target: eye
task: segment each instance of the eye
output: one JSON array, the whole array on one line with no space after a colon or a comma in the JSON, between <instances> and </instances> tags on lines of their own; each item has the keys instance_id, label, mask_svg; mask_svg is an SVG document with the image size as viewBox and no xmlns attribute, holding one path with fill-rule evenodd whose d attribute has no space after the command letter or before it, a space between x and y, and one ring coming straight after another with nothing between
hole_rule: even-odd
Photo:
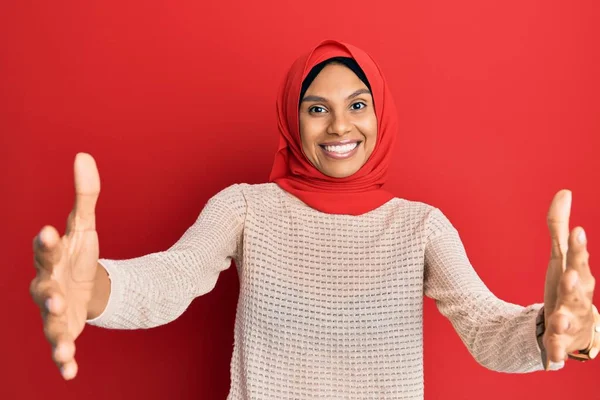
<instances>
[{"instance_id":1,"label":"eye","mask_svg":"<svg viewBox=\"0 0 600 400\"><path fill-rule=\"evenodd\" d=\"M351 105L352 110L360 110L366 107L366 104L363 102L356 102Z\"/></svg>"},{"instance_id":2,"label":"eye","mask_svg":"<svg viewBox=\"0 0 600 400\"><path fill-rule=\"evenodd\" d=\"M322 113L326 111L325 108L318 106L311 106L308 111L311 113Z\"/></svg>"}]
</instances>

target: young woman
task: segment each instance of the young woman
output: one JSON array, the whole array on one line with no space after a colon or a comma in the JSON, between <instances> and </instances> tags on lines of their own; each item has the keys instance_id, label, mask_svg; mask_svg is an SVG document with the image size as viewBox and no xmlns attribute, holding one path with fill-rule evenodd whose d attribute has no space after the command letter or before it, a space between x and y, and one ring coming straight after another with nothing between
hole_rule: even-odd
<instances>
[{"instance_id":1,"label":"young woman","mask_svg":"<svg viewBox=\"0 0 600 400\"><path fill-rule=\"evenodd\" d=\"M75 377L74 342L87 323L103 327L131 329L164 325L181 315L193 299L212 290L220 274L235 260L240 281L229 399L340 398L423 399L423 294L434 298L474 357L487 368L511 373L561 368L566 358L594 359L600 347L597 312L591 302L594 288L583 229L568 230L571 193L563 190L554 197L548 216L552 247L543 303L524 307L500 301L485 286L470 265L457 231L439 209L426 204L401 199L382 189L397 134L397 116L391 94L377 65L365 52L346 44L327 40L294 62L279 94L277 106L281 137L269 183L254 185L241 184L228 187L210 199L197 220L169 250L127 260L99 260L94 211L101 185L93 157L78 153L75 162L76 202L63 237L51 226L44 227L34 241L36 273L30 293L42 311L46 335L53 347L53 357L66 380Z\"/></svg>"}]
</instances>

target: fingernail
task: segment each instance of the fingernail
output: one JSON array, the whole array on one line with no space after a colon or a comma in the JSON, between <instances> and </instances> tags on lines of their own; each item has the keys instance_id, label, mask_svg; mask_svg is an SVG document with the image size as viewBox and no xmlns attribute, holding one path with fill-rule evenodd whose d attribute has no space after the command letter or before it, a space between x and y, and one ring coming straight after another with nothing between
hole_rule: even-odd
<instances>
[{"instance_id":1,"label":"fingernail","mask_svg":"<svg viewBox=\"0 0 600 400\"><path fill-rule=\"evenodd\" d=\"M595 326L595 331L596 333L600 333L600 325L596 325L598 326Z\"/></svg>"},{"instance_id":2,"label":"fingernail","mask_svg":"<svg viewBox=\"0 0 600 400\"><path fill-rule=\"evenodd\" d=\"M578 236L578 240L580 244L584 244L586 239L585 231L582 228Z\"/></svg>"},{"instance_id":3,"label":"fingernail","mask_svg":"<svg viewBox=\"0 0 600 400\"><path fill-rule=\"evenodd\" d=\"M593 359L598 355L599 349L597 348L592 348L588 354L591 359Z\"/></svg>"},{"instance_id":4,"label":"fingernail","mask_svg":"<svg viewBox=\"0 0 600 400\"><path fill-rule=\"evenodd\" d=\"M45 302L45 306L47 310L47 311L51 311L52 301L51 297L50 299L49 297Z\"/></svg>"}]
</instances>

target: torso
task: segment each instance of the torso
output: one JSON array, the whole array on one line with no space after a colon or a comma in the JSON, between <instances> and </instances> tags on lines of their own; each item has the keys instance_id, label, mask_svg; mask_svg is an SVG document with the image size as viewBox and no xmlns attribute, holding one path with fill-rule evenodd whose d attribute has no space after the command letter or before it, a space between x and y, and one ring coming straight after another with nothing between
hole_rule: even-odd
<instances>
[{"instance_id":1,"label":"torso","mask_svg":"<svg viewBox=\"0 0 600 400\"><path fill-rule=\"evenodd\" d=\"M237 263L240 282L240 295L237 310L230 399L312 399L316 398L379 399L419 399L423 398L422 331L424 253L424 216L431 206L396 198L369 213L359 216L325 214L311 208L273 184L241 186L247 205L241 256Z\"/></svg>"}]
</instances>

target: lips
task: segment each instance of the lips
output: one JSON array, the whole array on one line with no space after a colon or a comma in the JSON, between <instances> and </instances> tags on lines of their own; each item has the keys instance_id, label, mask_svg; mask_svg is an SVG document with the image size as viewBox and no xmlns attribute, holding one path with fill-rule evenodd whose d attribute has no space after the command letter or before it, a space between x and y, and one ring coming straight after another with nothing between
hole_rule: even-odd
<instances>
[{"instance_id":1,"label":"lips","mask_svg":"<svg viewBox=\"0 0 600 400\"><path fill-rule=\"evenodd\" d=\"M357 140L346 140L344 141L330 142L319 145L325 155L330 158L339 160L340 159L346 159L352 157L357 151L362 142Z\"/></svg>"}]
</instances>

